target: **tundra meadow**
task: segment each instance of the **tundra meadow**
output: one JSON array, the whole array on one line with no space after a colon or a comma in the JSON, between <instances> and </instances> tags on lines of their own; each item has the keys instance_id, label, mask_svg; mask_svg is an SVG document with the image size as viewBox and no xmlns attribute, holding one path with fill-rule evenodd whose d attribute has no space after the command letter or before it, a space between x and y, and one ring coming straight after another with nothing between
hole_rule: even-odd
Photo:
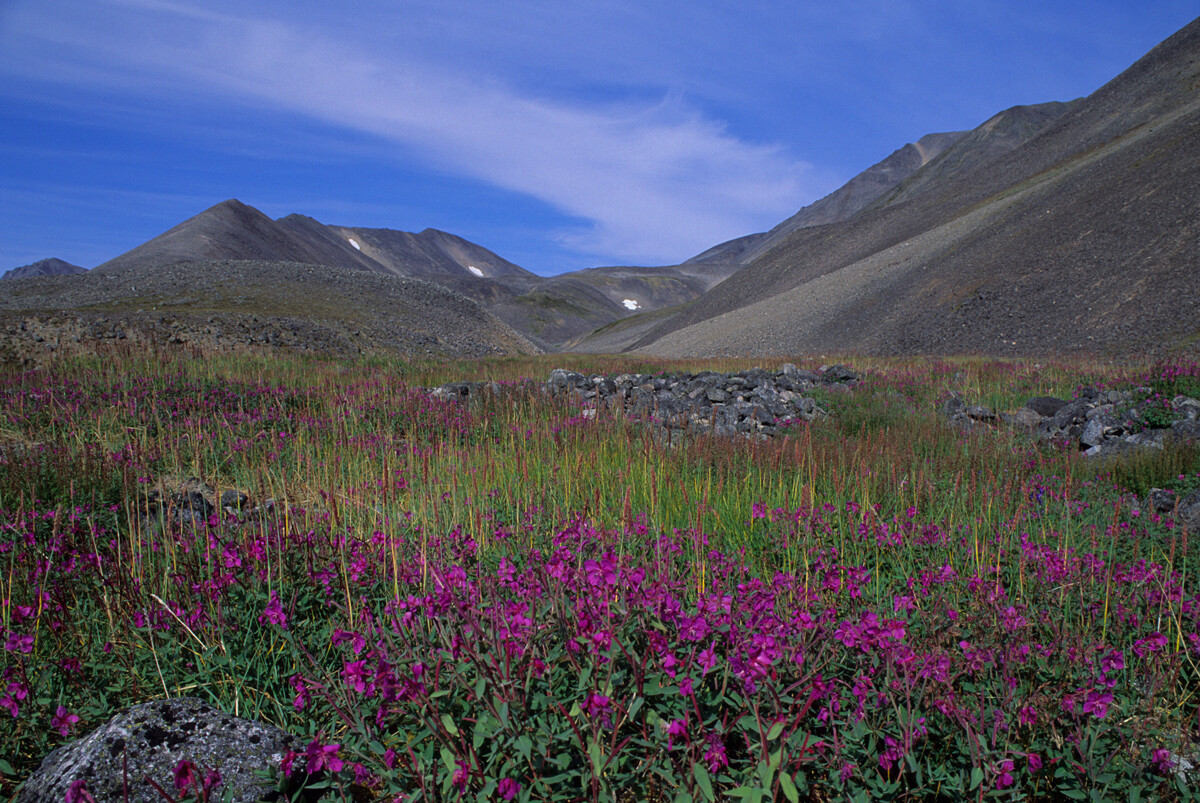
<instances>
[{"instance_id":1,"label":"tundra meadow","mask_svg":"<svg viewBox=\"0 0 1200 803\"><path fill-rule=\"evenodd\" d=\"M1195 796L1200 678L1200 592L1186 526L1142 504L1151 487L1189 492L1200 485L1200 450L1183 442L1098 460L1010 425L955 427L938 410L952 396L1011 410L1037 394L1073 398L1085 385L1200 396L1200 368L1193 364L846 359L862 376L850 391L817 393L825 415L767 441L688 430L666 443L652 424L618 408L590 413L572 395L549 396L539 385L556 366L592 374L743 369L754 361L683 362L563 356L440 363L122 349L0 371L0 796L10 795L46 754L135 703L175 696L198 696L231 713L276 724L307 744L271 771L337 801L1177 800ZM221 800L220 774L211 767L180 766L172 799ZM423 389L464 378L498 383L467 401L438 401ZM187 507L178 489L206 487L229 504Z\"/></svg>"}]
</instances>

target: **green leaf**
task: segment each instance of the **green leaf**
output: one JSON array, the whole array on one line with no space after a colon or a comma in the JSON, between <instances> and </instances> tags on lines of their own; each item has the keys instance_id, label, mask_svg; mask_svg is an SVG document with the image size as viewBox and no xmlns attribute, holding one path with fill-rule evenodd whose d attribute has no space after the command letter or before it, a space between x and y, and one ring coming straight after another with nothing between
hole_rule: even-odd
<instances>
[{"instance_id":1,"label":"green leaf","mask_svg":"<svg viewBox=\"0 0 1200 803\"><path fill-rule=\"evenodd\" d=\"M705 800L710 801L715 801L716 799L709 774L703 763L696 763L693 767L693 776Z\"/></svg>"},{"instance_id":2,"label":"green leaf","mask_svg":"<svg viewBox=\"0 0 1200 803\"><path fill-rule=\"evenodd\" d=\"M768 741L773 741L779 738L784 728L784 723L781 721L773 724L767 734Z\"/></svg>"},{"instance_id":3,"label":"green leaf","mask_svg":"<svg viewBox=\"0 0 1200 803\"><path fill-rule=\"evenodd\" d=\"M693 796L688 792L680 790L674 799L673 803L693 803Z\"/></svg>"},{"instance_id":4,"label":"green leaf","mask_svg":"<svg viewBox=\"0 0 1200 803\"><path fill-rule=\"evenodd\" d=\"M974 790L981 784L984 778L984 772L982 768L978 767L973 767L971 774L971 779L969 789Z\"/></svg>"},{"instance_id":5,"label":"green leaf","mask_svg":"<svg viewBox=\"0 0 1200 803\"><path fill-rule=\"evenodd\" d=\"M601 745L595 740L590 740L587 747L588 754L592 764L593 772L596 776L600 776L603 765L602 762Z\"/></svg>"},{"instance_id":6,"label":"green leaf","mask_svg":"<svg viewBox=\"0 0 1200 803\"><path fill-rule=\"evenodd\" d=\"M456 768L457 762L453 753L449 748L443 747L440 752L441 759L448 772L452 774Z\"/></svg>"},{"instance_id":7,"label":"green leaf","mask_svg":"<svg viewBox=\"0 0 1200 803\"><path fill-rule=\"evenodd\" d=\"M1061 790L1063 794L1072 799L1077 800L1085 800L1087 796L1083 790L1079 789L1070 789L1068 790Z\"/></svg>"},{"instance_id":8,"label":"green leaf","mask_svg":"<svg viewBox=\"0 0 1200 803\"><path fill-rule=\"evenodd\" d=\"M780 787L787 799L792 803L798 803L799 797L798 791L791 777L786 772L779 777Z\"/></svg>"},{"instance_id":9,"label":"green leaf","mask_svg":"<svg viewBox=\"0 0 1200 803\"><path fill-rule=\"evenodd\" d=\"M0 759L0 773L10 776L15 776L15 771L9 762L3 759Z\"/></svg>"},{"instance_id":10,"label":"green leaf","mask_svg":"<svg viewBox=\"0 0 1200 803\"><path fill-rule=\"evenodd\" d=\"M459 730L452 716L446 712L441 715L441 721L444 728L453 736L459 736Z\"/></svg>"},{"instance_id":11,"label":"green leaf","mask_svg":"<svg viewBox=\"0 0 1200 803\"><path fill-rule=\"evenodd\" d=\"M518 753L522 755L528 762L531 758L533 743L527 735L523 735L515 739L513 744Z\"/></svg>"}]
</instances>

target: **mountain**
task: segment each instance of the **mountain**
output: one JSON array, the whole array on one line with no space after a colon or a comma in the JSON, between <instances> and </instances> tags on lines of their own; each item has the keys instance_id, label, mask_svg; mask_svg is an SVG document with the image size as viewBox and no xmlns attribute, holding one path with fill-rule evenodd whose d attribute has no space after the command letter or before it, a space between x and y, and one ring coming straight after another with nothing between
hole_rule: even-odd
<instances>
[{"instance_id":1,"label":"mountain","mask_svg":"<svg viewBox=\"0 0 1200 803\"><path fill-rule=\"evenodd\" d=\"M431 281L473 300L528 337L541 348L548 349L640 310L655 309L694 299L734 270L704 265L657 268L620 267L588 269L553 277L539 276L466 239L432 228L416 233L325 224L297 213L275 220L234 198L216 205L95 269L102 274L116 274L127 270L196 261L280 261L322 265Z\"/></svg>"},{"instance_id":2,"label":"mountain","mask_svg":"<svg viewBox=\"0 0 1200 803\"><path fill-rule=\"evenodd\" d=\"M765 248L756 242L740 253L746 265L700 298L650 328L632 344L638 350L663 355L843 352L900 353L976 352L1038 355L1066 351L1121 353L1171 350L1200 338L1200 226L1195 215L1200 198L1200 26L1197 19L1090 96L1067 104L1016 107L993 117L947 146L941 153L844 220L794 229Z\"/></svg>"},{"instance_id":3,"label":"mountain","mask_svg":"<svg viewBox=\"0 0 1200 803\"><path fill-rule=\"evenodd\" d=\"M39 276L72 275L86 272L86 269L57 258L48 258L23 266L11 269L0 275L0 280L7 279L29 278Z\"/></svg>"},{"instance_id":4,"label":"mountain","mask_svg":"<svg viewBox=\"0 0 1200 803\"><path fill-rule=\"evenodd\" d=\"M141 341L163 348L201 347L218 351L268 347L351 356L366 353L388 352L423 356L458 357L539 352L537 346L471 300L429 281L349 268L269 260L198 260L159 265L134 265L104 272L93 270L80 275L30 278L11 281L6 294L0 294L0 356L37 360L51 350L61 352L84 348L95 342Z\"/></svg>"}]
</instances>

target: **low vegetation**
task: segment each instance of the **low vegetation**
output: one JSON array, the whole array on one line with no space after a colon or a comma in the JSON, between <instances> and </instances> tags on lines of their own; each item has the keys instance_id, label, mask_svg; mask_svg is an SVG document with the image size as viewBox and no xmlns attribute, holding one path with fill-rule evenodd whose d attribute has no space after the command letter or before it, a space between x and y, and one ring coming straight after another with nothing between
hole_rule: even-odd
<instances>
[{"instance_id":1,"label":"low vegetation","mask_svg":"<svg viewBox=\"0 0 1200 803\"><path fill-rule=\"evenodd\" d=\"M553 366L603 373L747 368L749 360L666 362L601 357L507 358L446 364L116 351L0 374L0 794L9 794L48 752L138 701L190 695L303 736L310 748L278 771L307 773L338 800L1035 800L1184 799L1191 794L1200 680L1200 596L1187 528L1139 501L1152 484L1190 490L1200 479L1196 449L1179 445L1098 463L1009 428L953 428L937 409L951 395L1010 409L1034 395L1074 396L1082 384L1183 393L1198 386L1196 365L850 360L864 378L854 389L821 398L829 415L768 442L691 432L668 448L641 422L620 413L592 415L537 388ZM192 524L155 505L191 479L213 491L243 490L250 498ZM463 379L499 381L503 391L465 405L432 400L421 388ZM189 791L219 800L220 787Z\"/></svg>"}]
</instances>

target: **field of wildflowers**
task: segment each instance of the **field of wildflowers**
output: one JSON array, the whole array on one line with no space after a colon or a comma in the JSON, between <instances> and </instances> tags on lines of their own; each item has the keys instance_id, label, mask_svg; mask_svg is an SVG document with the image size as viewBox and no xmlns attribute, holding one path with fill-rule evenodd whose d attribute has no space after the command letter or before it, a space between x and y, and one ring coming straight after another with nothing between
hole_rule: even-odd
<instances>
[{"instance_id":1,"label":"field of wildflowers","mask_svg":"<svg viewBox=\"0 0 1200 803\"><path fill-rule=\"evenodd\" d=\"M444 364L119 351L0 372L0 795L9 796L47 753L138 701L186 695L204 698L237 715L267 721L301 736L309 747L276 771L307 774L335 800L1186 800L1200 780L1184 771L1199 752L1200 592L1186 528L1137 502L1153 486L1188 490L1200 483L1197 447L1185 445L1100 463L1010 429L954 429L936 411L951 393L1002 408L1043 393L1071 398L1082 384L1171 392L1177 382L1197 385L1195 366L850 360L865 377L853 391L821 399L830 416L766 442L687 432L679 445L662 446L642 423L617 413L591 416L526 381L560 366L596 372L748 368L750 361L660 363L619 358L527 358ZM218 510L203 524L145 515L148 492L190 479L250 494L250 512ZM421 388L459 379L496 379L504 391L464 405L433 400ZM220 800L219 779L206 768L181 767L178 794Z\"/></svg>"}]
</instances>

